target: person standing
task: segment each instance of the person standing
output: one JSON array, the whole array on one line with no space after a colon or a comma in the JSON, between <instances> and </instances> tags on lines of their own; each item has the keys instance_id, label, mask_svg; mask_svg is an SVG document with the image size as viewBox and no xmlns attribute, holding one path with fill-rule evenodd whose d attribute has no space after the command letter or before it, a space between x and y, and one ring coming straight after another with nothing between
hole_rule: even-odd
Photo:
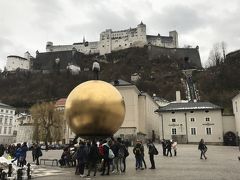
<instances>
[{"instance_id":1,"label":"person standing","mask_svg":"<svg viewBox=\"0 0 240 180\"><path fill-rule=\"evenodd\" d=\"M172 140L169 140L169 142L168 140L166 144L167 152L166 156L168 156L169 153L171 158L172 156L172 151L171 153L172 145Z\"/></svg>"},{"instance_id":2,"label":"person standing","mask_svg":"<svg viewBox=\"0 0 240 180\"><path fill-rule=\"evenodd\" d=\"M92 146L91 144L88 156L88 172L87 176L90 176L90 173L93 168L94 171L94 176L96 176L97 168L97 164L100 158L100 155L99 154L97 145L95 141L92 141Z\"/></svg>"},{"instance_id":3,"label":"person standing","mask_svg":"<svg viewBox=\"0 0 240 180\"><path fill-rule=\"evenodd\" d=\"M143 169L142 165L143 166L144 164L144 168L147 169L147 167L144 156L145 156L144 150L144 146L142 142L143 141L140 141L141 145L142 159L141 168Z\"/></svg>"},{"instance_id":4,"label":"person standing","mask_svg":"<svg viewBox=\"0 0 240 180\"><path fill-rule=\"evenodd\" d=\"M5 149L3 144L0 144L0 157L4 155ZM10 153L9 152L9 154L10 154Z\"/></svg>"},{"instance_id":5,"label":"person standing","mask_svg":"<svg viewBox=\"0 0 240 180\"><path fill-rule=\"evenodd\" d=\"M81 177L85 177L84 173L85 165L87 161L87 150L85 146L85 143L82 141L80 141L79 146L79 148L77 152L77 159L78 163L75 174L77 174L77 169L79 170L80 176Z\"/></svg>"},{"instance_id":6,"label":"person standing","mask_svg":"<svg viewBox=\"0 0 240 180\"><path fill-rule=\"evenodd\" d=\"M163 156L166 156L166 140L164 138L162 141L162 144Z\"/></svg>"},{"instance_id":7,"label":"person standing","mask_svg":"<svg viewBox=\"0 0 240 180\"><path fill-rule=\"evenodd\" d=\"M137 140L135 147L133 148L133 152L135 156L136 162L136 170L140 169L144 169L142 167L142 159L143 153L141 149L141 143L138 141Z\"/></svg>"},{"instance_id":8,"label":"person standing","mask_svg":"<svg viewBox=\"0 0 240 180\"><path fill-rule=\"evenodd\" d=\"M109 141L103 144L103 149L104 153L103 160L103 170L101 174L102 176L105 175L106 168L107 168L107 172L106 175L109 175L110 167L110 161L111 159L109 157L110 147L112 143L111 144L111 140L109 140Z\"/></svg>"},{"instance_id":9,"label":"person standing","mask_svg":"<svg viewBox=\"0 0 240 180\"><path fill-rule=\"evenodd\" d=\"M33 146L34 152L35 153L34 156L36 161L36 165L39 165L39 157L43 156L42 155L41 146L40 148L39 144L34 144L34 148Z\"/></svg>"},{"instance_id":10,"label":"person standing","mask_svg":"<svg viewBox=\"0 0 240 180\"><path fill-rule=\"evenodd\" d=\"M200 159L204 159L202 157L203 155L206 160L207 158L205 154L207 150L207 146L205 144L203 139L201 139L199 143L198 148L201 152Z\"/></svg>"},{"instance_id":11,"label":"person standing","mask_svg":"<svg viewBox=\"0 0 240 180\"><path fill-rule=\"evenodd\" d=\"M174 156L177 156L177 142L175 140L172 145L172 149L174 150Z\"/></svg>"},{"instance_id":12,"label":"person standing","mask_svg":"<svg viewBox=\"0 0 240 180\"><path fill-rule=\"evenodd\" d=\"M113 144L111 147L112 150L115 156L113 160L113 173L116 168L116 172L119 173L120 173L119 168L120 170L120 159L119 154L120 144L119 140L115 141L114 139Z\"/></svg>"},{"instance_id":13,"label":"person standing","mask_svg":"<svg viewBox=\"0 0 240 180\"><path fill-rule=\"evenodd\" d=\"M122 143L121 139L118 139L118 140L120 144L119 152L119 156L122 160L123 165L123 169L121 169L123 173L124 172L126 171L126 157L129 156L129 153L127 148L123 142Z\"/></svg>"},{"instance_id":14,"label":"person standing","mask_svg":"<svg viewBox=\"0 0 240 180\"><path fill-rule=\"evenodd\" d=\"M151 165L152 166L148 169L155 169L155 166L154 155L158 154L156 148L153 143L151 139L150 141L149 139L148 146L149 151L148 151Z\"/></svg>"}]
</instances>

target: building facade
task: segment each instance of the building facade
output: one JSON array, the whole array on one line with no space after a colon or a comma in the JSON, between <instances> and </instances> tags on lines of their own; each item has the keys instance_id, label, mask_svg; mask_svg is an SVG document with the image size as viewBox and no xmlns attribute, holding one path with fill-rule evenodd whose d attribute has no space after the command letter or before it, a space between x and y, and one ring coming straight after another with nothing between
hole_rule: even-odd
<instances>
[{"instance_id":1,"label":"building facade","mask_svg":"<svg viewBox=\"0 0 240 180\"><path fill-rule=\"evenodd\" d=\"M24 57L17 56L13 55L11 55L7 57L6 70L9 71L16 71L17 69L22 70L29 70L30 68L31 63L30 62L31 56L29 52L26 52L24 55Z\"/></svg>"},{"instance_id":2,"label":"building facade","mask_svg":"<svg viewBox=\"0 0 240 180\"><path fill-rule=\"evenodd\" d=\"M220 107L209 102L183 102L185 103L179 102L175 102L168 105L157 110L157 111L161 117L162 131L162 137L165 139L172 139L176 140L181 143L198 143L203 138L205 142L209 143L222 144L223 142L223 131L222 114L222 110Z\"/></svg>"},{"instance_id":3,"label":"building facade","mask_svg":"<svg viewBox=\"0 0 240 180\"><path fill-rule=\"evenodd\" d=\"M146 29L146 25L141 22L136 28L131 28L123 30L115 31L108 29L100 34L100 40L93 42L87 42L84 37L82 43L75 43L71 45L53 45L53 42L47 42L46 49L47 52L62 51L69 51L74 48L78 51L85 54L98 54L102 55L110 53L113 51L116 51L132 47L142 47L145 45L150 44L156 46L170 48L178 48L178 33L175 31L170 31L168 36L162 36L159 34L155 36L153 35L147 35Z\"/></svg>"},{"instance_id":4,"label":"building facade","mask_svg":"<svg viewBox=\"0 0 240 180\"><path fill-rule=\"evenodd\" d=\"M10 144L15 142L15 137L13 133L14 126L14 122L15 108L12 107L8 105L1 103L0 104L0 143L3 144Z\"/></svg>"},{"instance_id":5,"label":"building facade","mask_svg":"<svg viewBox=\"0 0 240 180\"><path fill-rule=\"evenodd\" d=\"M239 139L240 135L240 93L236 95L232 100L233 111L235 118L236 134Z\"/></svg>"},{"instance_id":6,"label":"building facade","mask_svg":"<svg viewBox=\"0 0 240 180\"><path fill-rule=\"evenodd\" d=\"M15 135L16 133L16 142L19 143L27 142L31 144L33 141L34 126L32 120L32 116L30 114L24 113L19 113L15 115L14 132Z\"/></svg>"},{"instance_id":7,"label":"building facade","mask_svg":"<svg viewBox=\"0 0 240 180\"><path fill-rule=\"evenodd\" d=\"M118 137L122 137L123 139L127 139L133 142L138 139L144 140L149 139L154 139L156 140L160 138L161 131L160 126L160 118L157 113L154 113L155 109L159 107L157 103L147 93L143 93L138 90L136 86L127 82L122 80L119 80L111 83L116 87L123 97L125 102L126 112L124 121L122 125L119 129L114 136Z\"/></svg>"}]
</instances>

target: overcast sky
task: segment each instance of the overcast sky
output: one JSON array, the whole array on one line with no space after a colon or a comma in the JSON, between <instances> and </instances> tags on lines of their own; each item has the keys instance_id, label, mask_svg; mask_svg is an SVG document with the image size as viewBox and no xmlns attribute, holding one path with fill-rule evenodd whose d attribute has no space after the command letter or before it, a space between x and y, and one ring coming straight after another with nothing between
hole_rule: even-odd
<instances>
[{"instance_id":1,"label":"overcast sky","mask_svg":"<svg viewBox=\"0 0 240 180\"><path fill-rule=\"evenodd\" d=\"M179 46L190 45L193 47L199 45L202 63L205 64L208 58L209 53L214 43L224 41L226 42L228 52L235 50L240 49L240 0L173 0L169 1L163 0L0 0L0 70L6 65L6 56L13 55L23 56L24 52L28 51L35 57L36 49L43 53L45 50L46 41L51 41L55 44L70 44L81 41L84 35L88 41L94 41L99 40L99 33L107 29L119 30L137 26L142 20L147 26L147 34L156 34L167 35L170 30L177 30L179 37Z\"/></svg>"}]
</instances>

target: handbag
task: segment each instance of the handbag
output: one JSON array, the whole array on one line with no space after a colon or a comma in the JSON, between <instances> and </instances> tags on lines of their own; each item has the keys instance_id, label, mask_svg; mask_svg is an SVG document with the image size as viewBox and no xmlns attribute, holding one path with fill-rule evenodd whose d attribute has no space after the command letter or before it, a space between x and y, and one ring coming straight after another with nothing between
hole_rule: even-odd
<instances>
[{"instance_id":1,"label":"handbag","mask_svg":"<svg viewBox=\"0 0 240 180\"><path fill-rule=\"evenodd\" d=\"M108 157L110 159L114 159L115 156L112 150L109 148L109 152Z\"/></svg>"},{"instance_id":2,"label":"handbag","mask_svg":"<svg viewBox=\"0 0 240 180\"><path fill-rule=\"evenodd\" d=\"M154 150L153 154L156 155L158 155L159 152L158 151L154 145L153 146Z\"/></svg>"}]
</instances>

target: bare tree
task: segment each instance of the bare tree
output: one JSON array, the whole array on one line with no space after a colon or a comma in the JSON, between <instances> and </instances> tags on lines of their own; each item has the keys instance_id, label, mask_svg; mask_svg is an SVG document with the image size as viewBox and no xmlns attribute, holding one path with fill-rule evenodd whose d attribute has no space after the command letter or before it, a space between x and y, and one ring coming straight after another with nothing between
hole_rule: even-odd
<instances>
[{"instance_id":1,"label":"bare tree","mask_svg":"<svg viewBox=\"0 0 240 180\"><path fill-rule=\"evenodd\" d=\"M215 43L213 46L212 51L211 49L210 54L208 60L208 65L209 67L214 66L218 66L225 61L226 55L226 44L223 40L221 43Z\"/></svg>"},{"instance_id":2,"label":"bare tree","mask_svg":"<svg viewBox=\"0 0 240 180\"><path fill-rule=\"evenodd\" d=\"M63 135L62 129L63 123L63 117L62 112L57 111L55 108L55 104L52 102L42 102L44 103L39 103L32 106L30 110L30 111L32 115L35 128L34 135L34 140L39 141L44 141L47 146L48 142L57 141L61 140L61 139Z\"/></svg>"}]
</instances>

